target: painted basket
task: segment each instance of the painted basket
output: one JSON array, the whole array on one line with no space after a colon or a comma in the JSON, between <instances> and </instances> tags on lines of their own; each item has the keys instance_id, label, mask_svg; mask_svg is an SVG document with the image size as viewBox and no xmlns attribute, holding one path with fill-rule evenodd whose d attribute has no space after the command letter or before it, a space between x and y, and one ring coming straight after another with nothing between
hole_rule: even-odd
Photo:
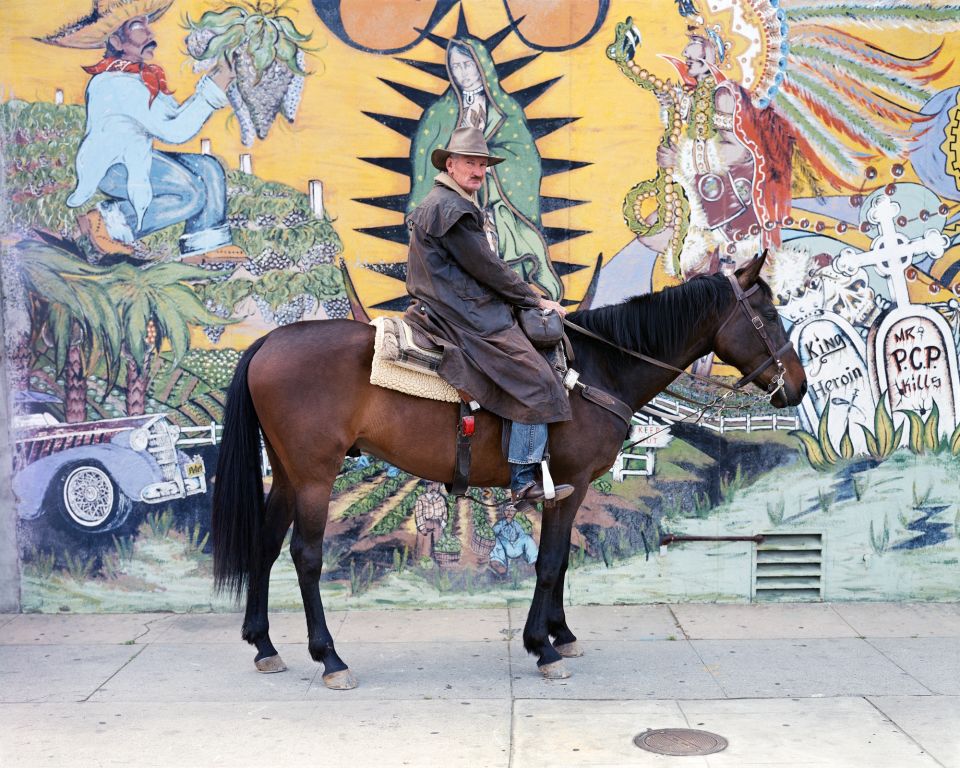
<instances>
[{"instance_id":1,"label":"painted basket","mask_svg":"<svg viewBox=\"0 0 960 768\"><path fill-rule=\"evenodd\" d=\"M470 544L472 551L481 557L488 557L495 545L495 538L488 538L480 536L476 531L472 535Z\"/></svg>"},{"instance_id":2,"label":"painted basket","mask_svg":"<svg viewBox=\"0 0 960 768\"><path fill-rule=\"evenodd\" d=\"M437 564L441 566L450 566L458 563L460 559L460 552L442 552L434 551L434 558Z\"/></svg>"}]
</instances>

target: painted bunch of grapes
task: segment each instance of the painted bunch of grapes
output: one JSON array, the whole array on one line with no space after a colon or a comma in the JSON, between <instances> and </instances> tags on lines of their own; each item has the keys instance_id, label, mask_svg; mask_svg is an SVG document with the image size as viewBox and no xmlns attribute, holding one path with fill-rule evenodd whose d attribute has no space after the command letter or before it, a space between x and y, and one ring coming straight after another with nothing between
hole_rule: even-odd
<instances>
[{"instance_id":1,"label":"painted bunch of grapes","mask_svg":"<svg viewBox=\"0 0 960 768\"><path fill-rule=\"evenodd\" d=\"M196 21L184 16L184 28L189 30L186 40L187 53L195 60L196 71L204 71L219 63L231 66L237 77L226 92L239 123L242 144L252 146L255 136L264 140L279 112L292 124L300 101L305 77L303 44L310 40L311 35L301 33L290 18L280 14L281 3L267 4L258 2L229 6L220 11L207 11Z\"/></svg>"}]
</instances>

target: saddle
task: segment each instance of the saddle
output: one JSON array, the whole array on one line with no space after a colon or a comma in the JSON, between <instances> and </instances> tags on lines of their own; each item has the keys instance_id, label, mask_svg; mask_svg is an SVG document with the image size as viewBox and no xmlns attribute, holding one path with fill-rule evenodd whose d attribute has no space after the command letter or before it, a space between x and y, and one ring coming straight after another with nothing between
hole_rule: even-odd
<instances>
[{"instance_id":1,"label":"saddle","mask_svg":"<svg viewBox=\"0 0 960 768\"><path fill-rule=\"evenodd\" d=\"M438 371L442 358L442 350L423 338L418 338L417 331L400 318L380 317L370 322L376 329L370 383L419 397L460 404L454 481L447 490L455 496L465 495L468 485L470 458L470 440L474 431L474 413L480 406L474 402L466 403L456 389L439 376ZM568 390L579 389L585 398L620 417L629 427L633 413L631 408L604 392L578 382L578 374L569 368L568 361L573 355L565 335L563 340L550 350L541 350ZM502 450L506 459L511 422L504 420L502 435ZM552 484L546 460L543 467L545 487Z\"/></svg>"},{"instance_id":2,"label":"saddle","mask_svg":"<svg viewBox=\"0 0 960 768\"><path fill-rule=\"evenodd\" d=\"M442 350L416 338L413 329L400 318L379 317L370 322L376 330L373 358L369 383L415 396L445 402L462 402L456 389L441 378L437 372L442 358Z\"/></svg>"},{"instance_id":3,"label":"saddle","mask_svg":"<svg viewBox=\"0 0 960 768\"><path fill-rule=\"evenodd\" d=\"M461 402L462 399L455 388L440 377L438 372L442 358L442 349L434 345L415 328L401 318L379 317L370 322L376 329L374 352L369 383L416 396L446 402ZM555 344L552 348L539 350L552 366L561 381L566 373L568 361L573 356L569 341L565 335L561 343Z\"/></svg>"},{"instance_id":4,"label":"saddle","mask_svg":"<svg viewBox=\"0 0 960 768\"><path fill-rule=\"evenodd\" d=\"M414 329L402 319L381 317L370 322L376 329L370 383L419 397L446 402L460 403L460 416L458 424L454 481L446 487L453 496L464 496L469 486L468 480L471 458L471 442L475 424L473 412L480 407L475 402L465 403L454 387L442 379L437 372L442 359L442 350L415 336Z\"/></svg>"}]
</instances>

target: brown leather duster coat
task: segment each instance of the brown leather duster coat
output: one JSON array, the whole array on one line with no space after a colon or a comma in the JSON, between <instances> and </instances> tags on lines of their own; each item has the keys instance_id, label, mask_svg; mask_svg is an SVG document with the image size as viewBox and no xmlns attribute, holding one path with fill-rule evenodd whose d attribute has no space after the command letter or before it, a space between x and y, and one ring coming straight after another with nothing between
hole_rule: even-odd
<instances>
[{"instance_id":1,"label":"brown leather duster coat","mask_svg":"<svg viewBox=\"0 0 960 768\"><path fill-rule=\"evenodd\" d=\"M474 203L439 181L407 218L410 240L406 286L415 301L406 311L405 319L426 333L433 342L444 349L439 375L457 389L467 392L487 410L518 423L553 423L571 418L567 393L544 358L537 352L517 324L513 307L537 307L540 296L494 253L484 233L482 213Z\"/></svg>"}]
</instances>

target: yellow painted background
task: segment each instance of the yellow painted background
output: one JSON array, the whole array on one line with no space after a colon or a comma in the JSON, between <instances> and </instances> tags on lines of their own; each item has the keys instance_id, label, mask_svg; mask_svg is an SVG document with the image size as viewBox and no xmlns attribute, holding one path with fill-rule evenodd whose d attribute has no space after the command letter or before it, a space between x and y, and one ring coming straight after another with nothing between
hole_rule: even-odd
<instances>
[{"instance_id":1,"label":"yellow painted background","mask_svg":"<svg viewBox=\"0 0 960 768\"><path fill-rule=\"evenodd\" d=\"M325 28L307 0L291 0L286 11L301 30L314 33L310 45L319 49L308 59L309 76L295 125L278 118L267 139L246 150L241 144L236 123L228 124L229 108L215 114L197 138L180 148L198 152L200 137L213 139L213 151L235 168L241 152L252 152L255 174L306 191L309 178L323 181L326 206L344 243L347 265L405 260L404 247L353 231L357 228L400 223L401 215L352 201L356 198L405 193L408 180L357 159L361 156L408 156L409 140L362 114L364 110L418 119L420 109L376 78L380 77L439 93L445 88L440 81L389 56L362 52L345 44ZM588 204L544 215L544 225L592 230L589 234L550 248L552 259L591 266L600 252L608 260L631 239L620 213L624 194L636 183L655 174L655 147L662 131L654 98L629 82L603 52L613 40L615 24L632 15L644 38L636 61L665 79L676 75L657 53L679 54L685 43L685 23L677 14L674 0L612 1L603 26L592 39L575 50L546 54L503 81L510 92L562 75L562 79L526 109L527 118L576 116L582 118L537 142L543 157L590 161L587 168L543 178L542 195L588 200ZM80 66L97 62L100 52L58 48L33 40L91 12L91 0L66 0L53 4L11 0L1 3L4 20L0 50L0 83L3 99L53 100L54 88L63 88L66 103L81 103L88 78ZM433 3L419 0L343 0L344 24L357 40L375 47L401 46L417 36L411 28L425 23ZM527 15L521 27L527 37L545 44L560 44L579 38L589 27L597 9L597 0L515 0L510 4L515 16ZM196 18L205 10L222 6L205 0L180 0L154 25L159 45L155 60L165 68L177 99L188 97L196 80L184 51L183 13ZM472 34L487 37L508 24L503 4L489 0L463 0L462 5ZM398 296L397 281L367 270L351 269L366 306ZM895 51L902 56L917 56L935 47L942 37L897 31ZM497 62L532 53L514 34L493 52ZM442 63L442 50L427 40L399 56ZM590 267L565 278L568 298L580 299L592 274ZM454 35L458 13L455 7L433 31L440 36ZM935 85L943 87L960 82L960 62L955 61ZM883 48L891 44L889 34L856 28L857 32ZM960 34L945 38L943 61L954 59L950 50L960 51ZM880 163L881 178L888 175L889 163Z\"/></svg>"}]
</instances>

